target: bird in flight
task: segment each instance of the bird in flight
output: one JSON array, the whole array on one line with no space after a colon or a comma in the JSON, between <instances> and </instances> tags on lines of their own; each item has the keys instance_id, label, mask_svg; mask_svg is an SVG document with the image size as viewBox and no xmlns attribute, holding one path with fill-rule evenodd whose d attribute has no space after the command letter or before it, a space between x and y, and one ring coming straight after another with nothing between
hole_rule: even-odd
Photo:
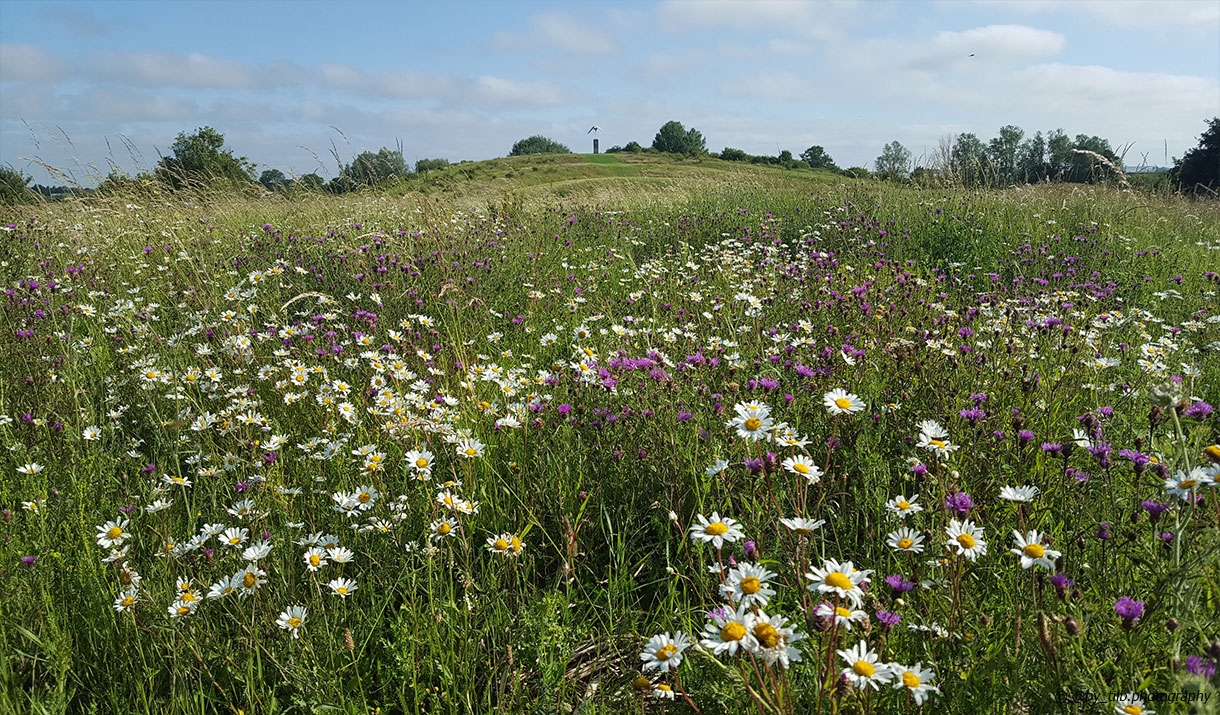
<instances>
[{"instance_id":1,"label":"bird in flight","mask_svg":"<svg viewBox=\"0 0 1220 715\"><path fill-rule=\"evenodd\" d=\"M600 131L600 127L596 125L595 125L591 127L587 133L591 133L595 131Z\"/></svg>"}]
</instances>

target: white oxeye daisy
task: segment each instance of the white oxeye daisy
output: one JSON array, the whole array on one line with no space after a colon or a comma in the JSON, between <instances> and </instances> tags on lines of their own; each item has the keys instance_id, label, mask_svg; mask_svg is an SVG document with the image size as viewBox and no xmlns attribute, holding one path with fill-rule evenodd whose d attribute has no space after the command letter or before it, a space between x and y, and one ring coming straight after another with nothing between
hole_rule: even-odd
<instances>
[{"instance_id":1,"label":"white oxeye daisy","mask_svg":"<svg viewBox=\"0 0 1220 715\"><path fill-rule=\"evenodd\" d=\"M835 651L849 665L841 673L857 688L871 687L877 691L880 685L890 682L892 675L891 670L888 664L878 662L877 654L869 650L866 641L861 641L854 646L845 650Z\"/></svg>"},{"instance_id":2,"label":"white oxeye daisy","mask_svg":"<svg viewBox=\"0 0 1220 715\"><path fill-rule=\"evenodd\" d=\"M639 657L643 661L642 670L646 672L653 670L664 672L676 669L683 659L683 651L690 646L692 642L688 636L681 632L677 632L671 637L669 632L651 637Z\"/></svg>"},{"instance_id":3,"label":"white oxeye daisy","mask_svg":"<svg viewBox=\"0 0 1220 715\"><path fill-rule=\"evenodd\" d=\"M889 547L894 550L912 553L922 553L923 549L924 536L912 529L904 527L888 534L886 542Z\"/></svg>"},{"instance_id":4,"label":"white oxeye daisy","mask_svg":"<svg viewBox=\"0 0 1220 715\"><path fill-rule=\"evenodd\" d=\"M345 578L335 578L327 584L332 591L333 594L341 598L345 598L353 593L358 587L355 581Z\"/></svg>"},{"instance_id":5,"label":"white oxeye daisy","mask_svg":"<svg viewBox=\"0 0 1220 715\"><path fill-rule=\"evenodd\" d=\"M865 410L865 404L857 395L849 393L839 387L823 395L823 404L831 415L852 414Z\"/></svg>"},{"instance_id":6,"label":"white oxeye daisy","mask_svg":"<svg viewBox=\"0 0 1220 715\"><path fill-rule=\"evenodd\" d=\"M313 571L317 571L327 563L326 553L321 547L313 547L304 552L303 560L308 570Z\"/></svg>"},{"instance_id":7,"label":"white oxeye daisy","mask_svg":"<svg viewBox=\"0 0 1220 715\"><path fill-rule=\"evenodd\" d=\"M915 494L909 499L900 495L893 498L886 503L886 507L890 512L899 517L904 519L911 514L922 511L923 507L917 503L919 495Z\"/></svg>"},{"instance_id":8,"label":"white oxeye daisy","mask_svg":"<svg viewBox=\"0 0 1220 715\"><path fill-rule=\"evenodd\" d=\"M1206 486L1211 486L1215 481L1208 471L1201 467L1195 467L1188 473L1180 470L1172 477L1165 480L1164 485L1168 495L1178 497L1184 500L1191 500L1200 488Z\"/></svg>"},{"instance_id":9,"label":"white oxeye daisy","mask_svg":"<svg viewBox=\"0 0 1220 715\"><path fill-rule=\"evenodd\" d=\"M781 518L781 523L790 530L797 534L810 535L826 523L825 520L812 520L799 517L789 519L787 518Z\"/></svg>"},{"instance_id":10,"label":"white oxeye daisy","mask_svg":"<svg viewBox=\"0 0 1220 715\"><path fill-rule=\"evenodd\" d=\"M123 590L115 600L113 606L117 612L123 612L131 610L140 599L138 589L133 585Z\"/></svg>"},{"instance_id":11,"label":"white oxeye daisy","mask_svg":"<svg viewBox=\"0 0 1220 715\"><path fill-rule=\"evenodd\" d=\"M752 652L758 645L750 629L750 610L743 606L735 610L724 608L718 608L708 614L710 622L705 625L701 644L718 656L724 654L735 655L739 649Z\"/></svg>"},{"instance_id":12,"label":"white oxeye daisy","mask_svg":"<svg viewBox=\"0 0 1220 715\"><path fill-rule=\"evenodd\" d=\"M716 511L709 519L700 513L696 518L698 522L690 528L690 534L692 541L710 543L719 550L725 542L732 543L744 537L744 532L741 531L739 523L727 517L722 519Z\"/></svg>"},{"instance_id":13,"label":"white oxeye daisy","mask_svg":"<svg viewBox=\"0 0 1220 715\"><path fill-rule=\"evenodd\" d=\"M970 520L960 521L953 518L946 530L948 538L946 546L955 549L958 555L964 556L973 562L979 556L987 554L987 545L983 537L983 530Z\"/></svg>"},{"instance_id":14,"label":"white oxeye daisy","mask_svg":"<svg viewBox=\"0 0 1220 715\"><path fill-rule=\"evenodd\" d=\"M101 429L96 426L88 426L83 429L82 436L85 441L99 441L101 434Z\"/></svg>"},{"instance_id":15,"label":"white oxeye daisy","mask_svg":"<svg viewBox=\"0 0 1220 715\"><path fill-rule=\"evenodd\" d=\"M806 587L811 591L821 593L832 593L841 598L850 600L854 606L859 606L863 599L863 591L860 585L872 572L871 570L861 571L855 569L851 561L840 563L833 559L826 559L821 568L814 568L805 576L811 583Z\"/></svg>"},{"instance_id":16,"label":"white oxeye daisy","mask_svg":"<svg viewBox=\"0 0 1220 715\"><path fill-rule=\"evenodd\" d=\"M1016 487L1010 486L1005 486L1000 489L999 497L1004 500L1020 503L1027 503L1032 501L1040 491L1036 486L1025 485Z\"/></svg>"},{"instance_id":17,"label":"white oxeye daisy","mask_svg":"<svg viewBox=\"0 0 1220 715\"><path fill-rule=\"evenodd\" d=\"M433 521L429 526L429 540L435 543L448 536L455 536L457 531L457 526L456 522L448 518L443 518Z\"/></svg>"},{"instance_id":18,"label":"white oxeye daisy","mask_svg":"<svg viewBox=\"0 0 1220 715\"><path fill-rule=\"evenodd\" d=\"M852 624L861 622L866 616L863 610L855 610L847 608L843 606L834 606L823 601L815 610L815 614L819 617L825 620L833 619L836 626L841 626L850 631Z\"/></svg>"},{"instance_id":19,"label":"white oxeye daisy","mask_svg":"<svg viewBox=\"0 0 1220 715\"><path fill-rule=\"evenodd\" d=\"M299 637L299 629L302 626L307 614L307 609L303 606L295 605L289 607L279 615L276 621L276 625L283 629L290 631L295 639Z\"/></svg>"},{"instance_id":20,"label":"white oxeye daisy","mask_svg":"<svg viewBox=\"0 0 1220 715\"><path fill-rule=\"evenodd\" d=\"M791 644L805 638L805 634L797 633L793 627L789 626L786 617L779 615L769 615L760 610L749 616L750 631L759 645L756 652L768 667L778 663L786 670L792 662L801 662L802 658L801 652Z\"/></svg>"},{"instance_id":21,"label":"white oxeye daisy","mask_svg":"<svg viewBox=\"0 0 1220 715\"><path fill-rule=\"evenodd\" d=\"M243 545L248 538L249 534L248 529L240 527L231 527L226 529L219 535L219 539L222 544L231 548L237 548Z\"/></svg>"},{"instance_id":22,"label":"white oxeye daisy","mask_svg":"<svg viewBox=\"0 0 1220 715\"><path fill-rule=\"evenodd\" d=\"M896 689L906 688L917 706L921 706L924 700L930 698L930 692L940 692L938 687L931 682L935 677L935 673L929 669L923 669L922 662L918 662L913 666L907 666L896 663L890 664L890 668L895 679L893 686Z\"/></svg>"},{"instance_id":23,"label":"white oxeye daisy","mask_svg":"<svg viewBox=\"0 0 1220 715\"><path fill-rule=\"evenodd\" d=\"M115 520L109 521L102 525L97 527L97 543L103 548L110 548L118 546L122 544L129 538L130 534L127 530L129 522L123 516L119 516Z\"/></svg>"},{"instance_id":24,"label":"white oxeye daisy","mask_svg":"<svg viewBox=\"0 0 1220 715\"><path fill-rule=\"evenodd\" d=\"M1036 565L1051 571L1055 570L1055 560L1061 556L1061 552L1047 548L1041 544L1042 537L1037 530L1032 530L1024 535L1014 530L1013 532L1016 548L1009 550L1020 558L1022 569L1028 569Z\"/></svg>"},{"instance_id":25,"label":"white oxeye daisy","mask_svg":"<svg viewBox=\"0 0 1220 715\"><path fill-rule=\"evenodd\" d=\"M167 609L170 616L175 619L184 617L193 614L198 606L199 600L188 600L178 599L172 604Z\"/></svg>"},{"instance_id":26,"label":"white oxeye daisy","mask_svg":"<svg viewBox=\"0 0 1220 715\"><path fill-rule=\"evenodd\" d=\"M494 537L489 537L486 542L488 551L499 554L503 556L519 556L523 551L523 543L517 535L508 533L504 533Z\"/></svg>"},{"instance_id":27,"label":"white oxeye daisy","mask_svg":"<svg viewBox=\"0 0 1220 715\"><path fill-rule=\"evenodd\" d=\"M917 446L934 453L941 459L947 458L951 452L958 450L960 447L951 443L948 438L948 432L935 421L922 421L919 426L920 432L918 436Z\"/></svg>"},{"instance_id":28,"label":"white oxeye daisy","mask_svg":"<svg viewBox=\"0 0 1220 715\"><path fill-rule=\"evenodd\" d=\"M242 555L243 559L250 562L255 562L267 557L272 550L273 546L268 542L258 543L243 550Z\"/></svg>"},{"instance_id":29,"label":"white oxeye daisy","mask_svg":"<svg viewBox=\"0 0 1220 715\"><path fill-rule=\"evenodd\" d=\"M717 461L705 469L705 476L713 476L723 471L728 465L728 461L723 459L718 459Z\"/></svg>"},{"instance_id":30,"label":"white oxeye daisy","mask_svg":"<svg viewBox=\"0 0 1220 715\"><path fill-rule=\"evenodd\" d=\"M1115 713L1118 715L1155 715L1155 711L1146 707L1144 701L1135 693L1127 693L1115 697Z\"/></svg>"},{"instance_id":31,"label":"white oxeye daisy","mask_svg":"<svg viewBox=\"0 0 1220 715\"><path fill-rule=\"evenodd\" d=\"M821 478L822 474L822 470L812 462L810 458L804 455L797 455L785 459L782 463L783 468L788 471L798 475L804 477L809 485L816 484Z\"/></svg>"},{"instance_id":32,"label":"white oxeye daisy","mask_svg":"<svg viewBox=\"0 0 1220 715\"><path fill-rule=\"evenodd\" d=\"M776 574L761 566L746 562L730 570L725 584L720 587L723 596L732 603L740 607L766 606L770 597L776 593L768 583Z\"/></svg>"},{"instance_id":33,"label":"white oxeye daisy","mask_svg":"<svg viewBox=\"0 0 1220 715\"><path fill-rule=\"evenodd\" d=\"M45 469L43 465L36 463L28 463L16 468L16 472L24 474L31 475L39 473Z\"/></svg>"}]
</instances>

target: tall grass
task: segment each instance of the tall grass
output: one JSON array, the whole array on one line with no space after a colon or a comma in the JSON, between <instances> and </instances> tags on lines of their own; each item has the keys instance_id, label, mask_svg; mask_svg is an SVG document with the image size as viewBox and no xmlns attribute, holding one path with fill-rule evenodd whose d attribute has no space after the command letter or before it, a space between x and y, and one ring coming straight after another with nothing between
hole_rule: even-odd
<instances>
[{"instance_id":1,"label":"tall grass","mask_svg":"<svg viewBox=\"0 0 1220 715\"><path fill-rule=\"evenodd\" d=\"M926 666L931 712L1109 712L1123 693L1215 692L1218 518L1215 486L1191 486L1185 499L1166 492L1165 480L1208 468L1220 382L1216 204L1149 197L1109 188L1031 187L999 192L939 192L771 173L710 168L690 174L577 182L473 182L444 192L267 198L158 194L88 198L0 212L0 270L6 338L0 345L0 475L0 712L646 712L905 712L917 708L902 686L871 689L838 653L860 642L883 663ZM760 651L714 658L710 644L686 648L675 671L641 667L650 637L681 632L701 640L711 612L728 605L720 588L743 563L768 568L775 596L739 616L754 630L761 612L788 619L794 661L787 670ZM851 629L816 615L817 604L848 605L805 576L828 560L851 561L868 583ZM799 447L743 435L729 422L746 413L788 423ZM953 518L979 524L989 552L971 562L945 542ZM1038 531L1055 569L1022 569L1012 531ZM745 538L716 547L691 539L713 515L740 522ZM917 443L934 420L960 448L940 457ZM925 538L923 554L896 552L886 537L904 524ZM838 387L858 397L864 411L832 416L823 395ZM215 583L254 570L249 595L207 596ZM924 510L901 522L885 504L917 493ZM801 454L823 474L813 482L783 462ZM1001 499L1002 487L1037 486L1029 504ZM826 522L808 535L782 525L793 516ZM1115 610L1124 595L1144 604L1138 621ZM330 539L351 553L321 551L316 572L307 555ZM916 587L899 595L885 578L902 575ZM99 546L119 516L124 538ZM343 577L357 586L342 598L331 584Z\"/></svg>"}]
</instances>

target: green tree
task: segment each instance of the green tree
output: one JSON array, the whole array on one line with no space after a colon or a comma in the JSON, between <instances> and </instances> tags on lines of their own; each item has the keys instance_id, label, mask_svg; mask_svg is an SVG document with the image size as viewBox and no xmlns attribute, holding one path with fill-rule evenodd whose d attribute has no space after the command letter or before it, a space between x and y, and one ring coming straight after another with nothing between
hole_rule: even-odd
<instances>
[{"instance_id":1,"label":"green tree","mask_svg":"<svg viewBox=\"0 0 1220 715\"><path fill-rule=\"evenodd\" d=\"M156 176L174 188L209 186L241 186L254 182L254 165L244 157L235 157L231 150L224 150L224 135L212 128L206 126L196 130L193 134L180 133L171 147L172 155L162 158L156 168Z\"/></svg>"},{"instance_id":2,"label":"green tree","mask_svg":"<svg viewBox=\"0 0 1220 715\"><path fill-rule=\"evenodd\" d=\"M1121 168L1121 160L1112 149L1108 141L1099 137L1080 134L1076 136L1071 148L1072 152L1069 158L1065 180L1080 183L1094 183L1114 178L1117 173L1116 168Z\"/></svg>"},{"instance_id":3,"label":"green tree","mask_svg":"<svg viewBox=\"0 0 1220 715\"><path fill-rule=\"evenodd\" d=\"M377 152L362 151L341 173L345 184L355 187L372 186L392 180L406 178L410 173L401 149L391 150L383 147Z\"/></svg>"},{"instance_id":4,"label":"green tree","mask_svg":"<svg viewBox=\"0 0 1220 715\"><path fill-rule=\"evenodd\" d=\"M1061 128L1049 132L1047 139L1048 178L1055 180L1064 180L1071 168L1072 148L1072 141Z\"/></svg>"},{"instance_id":5,"label":"green tree","mask_svg":"<svg viewBox=\"0 0 1220 715\"><path fill-rule=\"evenodd\" d=\"M832 158L826 152L822 146L814 145L805 150L800 156L801 160L809 164L811 168L818 169L827 169L834 170L838 168Z\"/></svg>"},{"instance_id":6,"label":"green tree","mask_svg":"<svg viewBox=\"0 0 1220 715\"><path fill-rule=\"evenodd\" d=\"M999 135L991 140L988 146L988 156L995 173L995 178L1003 185L1009 185L1015 181L1018 173L1018 152L1024 133L1022 129L1013 125L1006 125L999 130Z\"/></svg>"},{"instance_id":7,"label":"green tree","mask_svg":"<svg viewBox=\"0 0 1220 715\"><path fill-rule=\"evenodd\" d=\"M294 191L317 192L321 192L325 190L325 182L320 175L315 172L297 177L292 183L292 188Z\"/></svg>"},{"instance_id":8,"label":"green tree","mask_svg":"<svg viewBox=\"0 0 1220 715\"><path fill-rule=\"evenodd\" d=\"M541 135L535 135L518 141L513 145L509 155L516 156L535 154L567 154L572 152L567 146Z\"/></svg>"},{"instance_id":9,"label":"green tree","mask_svg":"<svg viewBox=\"0 0 1220 715\"><path fill-rule=\"evenodd\" d=\"M0 203L7 204L28 203L36 200L37 196L29 186L31 178L26 176L21 172L9 166L0 166Z\"/></svg>"},{"instance_id":10,"label":"green tree","mask_svg":"<svg viewBox=\"0 0 1220 715\"><path fill-rule=\"evenodd\" d=\"M700 132L693 128L687 131L679 121L669 121L661 127L654 139L653 148L661 152L695 156L707 153L706 144L704 138Z\"/></svg>"},{"instance_id":11,"label":"green tree","mask_svg":"<svg viewBox=\"0 0 1220 715\"><path fill-rule=\"evenodd\" d=\"M908 179L910 173L912 156L910 151L898 141L893 141L885 146L882 153L874 162L875 174L883 179L896 181Z\"/></svg>"},{"instance_id":12,"label":"green tree","mask_svg":"<svg viewBox=\"0 0 1220 715\"><path fill-rule=\"evenodd\" d=\"M1021 142L1017 154L1017 177L1022 181L1029 183L1040 181L1048 176L1049 167L1047 161L1047 142L1039 130L1034 136Z\"/></svg>"},{"instance_id":13,"label":"green tree","mask_svg":"<svg viewBox=\"0 0 1220 715\"><path fill-rule=\"evenodd\" d=\"M992 176L992 171L986 148L978 137L972 133L959 134L953 143L951 154L950 173L961 186L974 187L988 185Z\"/></svg>"},{"instance_id":14,"label":"green tree","mask_svg":"<svg viewBox=\"0 0 1220 715\"><path fill-rule=\"evenodd\" d=\"M1200 137L1198 146L1189 150L1181 159L1177 160L1170 172L1171 179L1182 191L1195 192L1202 188L1213 190L1220 189L1220 116L1208 121L1208 128Z\"/></svg>"},{"instance_id":15,"label":"green tree","mask_svg":"<svg viewBox=\"0 0 1220 715\"><path fill-rule=\"evenodd\" d=\"M745 151L735 148L725 147L720 153L719 158L726 161L747 161L750 157Z\"/></svg>"},{"instance_id":16,"label":"green tree","mask_svg":"<svg viewBox=\"0 0 1220 715\"><path fill-rule=\"evenodd\" d=\"M270 191L279 191L291 185L291 181L280 169L267 169L262 172L257 181Z\"/></svg>"},{"instance_id":17,"label":"green tree","mask_svg":"<svg viewBox=\"0 0 1220 715\"><path fill-rule=\"evenodd\" d=\"M444 168L449 166L449 161L443 158L429 159L418 159L415 166L415 173L420 174L432 170Z\"/></svg>"}]
</instances>

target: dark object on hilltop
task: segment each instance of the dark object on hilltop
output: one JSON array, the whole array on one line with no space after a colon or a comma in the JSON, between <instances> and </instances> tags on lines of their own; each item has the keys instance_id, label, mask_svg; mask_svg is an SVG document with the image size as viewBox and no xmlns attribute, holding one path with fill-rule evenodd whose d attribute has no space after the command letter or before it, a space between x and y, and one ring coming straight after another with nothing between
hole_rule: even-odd
<instances>
[{"instance_id":1,"label":"dark object on hilltop","mask_svg":"<svg viewBox=\"0 0 1220 715\"><path fill-rule=\"evenodd\" d=\"M1200 138L1199 145L1186 153L1169 172L1172 181L1182 191L1188 193L1214 192L1220 189L1220 117L1216 117L1208 121L1208 128Z\"/></svg>"}]
</instances>

